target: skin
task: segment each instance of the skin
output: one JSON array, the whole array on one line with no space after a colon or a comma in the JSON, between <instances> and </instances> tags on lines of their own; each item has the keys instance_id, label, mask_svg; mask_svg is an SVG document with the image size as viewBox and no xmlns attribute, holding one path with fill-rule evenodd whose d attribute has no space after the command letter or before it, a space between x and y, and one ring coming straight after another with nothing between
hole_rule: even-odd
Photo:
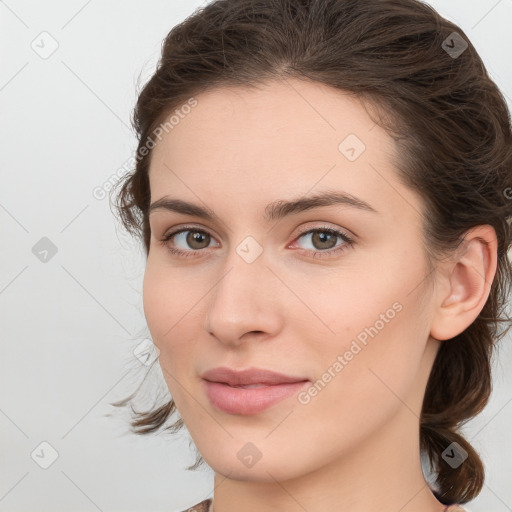
<instances>
[{"instance_id":1,"label":"skin","mask_svg":"<svg viewBox=\"0 0 512 512\"><path fill-rule=\"evenodd\" d=\"M156 208L149 217L152 235L144 280L144 311L168 388L200 453L215 473L214 512L349 510L353 512L441 512L444 508L428 488L420 465L419 418L427 380L440 344L468 327L484 306L496 268L496 240L493 228L482 225L469 232L459 252L430 273L422 237L422 198L399 181L394 164L400 154L392 138L371 120L364 107L353 97L319 83L294 80L268 83L258 89L234 88L215 89L197 96L198 104L154 147L150 171L151 203L167 195L213 209L219 219L213 221ZM212 367L263 368L318 381L366 327L372 326L397 302L402 308L350 361L306 405L293 396L256 415L229 414L216 409L205 395L200 374ZM340 190L368 202L376 213L342 205L314 208L270 223L263 219L265 206L272 201L294 199L326 190ZM340 237L327 246L300 231L328 227L350 235L355 242L336 255L331 252L345 243ZM367 147L355 161L350 161L337 148L348 134L355 134ZM189 225L210 235L200 243L187 245L186 232L163 244L163 235ZM237 247L249 235L264 249L250 264L237 253ZM262 453L259 461L249 468L236 455L250 441ZM169 246L196 253L191 258L170 254Z\"/></svg>"}]
</instances>

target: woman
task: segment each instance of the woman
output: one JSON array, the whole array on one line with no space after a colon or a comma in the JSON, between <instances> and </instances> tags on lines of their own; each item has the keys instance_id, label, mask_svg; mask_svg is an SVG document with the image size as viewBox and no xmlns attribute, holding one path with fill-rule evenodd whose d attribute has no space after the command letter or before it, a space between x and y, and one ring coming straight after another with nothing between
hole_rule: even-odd
<instances>
[{"instance_id":1,"label":"woman","mask_svg":"<svg viewBox=\"0 0 512 512\"><path fill-rule=\"evenodd\" d=\"M188 510L224 511L321 510L427 512L455 511L478 495L485 479L481 458L457 429L484 408L491 390L490 358L497 341L506 333L510 319L503 318L512 272L507 255L511 237L512 131L506 103L463 30L417 0L218 0L206 6L172 29L164 42L158 69L140 93L133 118L139 139L136 170L123 181L116 203L125 228L142 237L147 257L144 285L144 311L172 400L154 410L138 413L132 424L137 433L155 432L176 411L181 416L169 429L186 426L200 454L197 463L206 462L215 472L213 497ZM427 455L435 479L425 480L420 455Z\"/></svg>"}]
</instances>

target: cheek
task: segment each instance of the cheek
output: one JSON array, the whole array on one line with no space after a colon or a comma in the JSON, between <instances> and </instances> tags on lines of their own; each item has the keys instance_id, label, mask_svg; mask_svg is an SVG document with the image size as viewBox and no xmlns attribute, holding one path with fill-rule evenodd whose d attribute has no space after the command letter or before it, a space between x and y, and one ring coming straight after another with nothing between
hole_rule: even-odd
<instances>
[{"instance_id":1,"label":"cheek","mask_svg":"<svg viewBox=\"0 0 512 512\"><path fill-rule=\"evenodd\" d=\"M418 369L421 364L424 343L410 326L416 323L416 315L411 306L401 302L403 307L400 311L393 309L394 317L384 326L376 322L375 315L368 314L352 321L336 341L324 346L320 364L315 365L318 371L312 385L299 397L298 416L308 424L308 432L322 432L317 442L322 443L322 436L331 437L342 446L349 440L354 444L377 429L398 412L404 405L419 412L415 394L409 394L417 387ZM376 309L385 313L386 307ZM383 300L383 307L388 305L387 300Z\"/></svg>"},{"instance_id":2,"label":"cheek","mask_svg":"<svg viewBox=\"0 0 512 512\"><path fill-rule=\"evenodd\" d=\"M325 399L340 404L350 403L357 408L362 402L357 397L366 397L373 403L384 403L393 397L393 391L400 395L407 394L409 384L416 378L416 371L420 365L428 338L428 303L423 295L422 281L426 275L419 255L417 264L404 268L400 259L382 259L382 265L369 267L363 273L332 279L337 285L330 284L320 293L309 294L311 309L318 311L323 323L317 322L308 329L311 339L319 340L311 347L310 360L319 362L316 378L320 380L318 387L323 395L323 389L331 388L329 392L325 393ZM376 400L377 395L382 402Z\"/></svg>"},{"instance_id":3,"label":"cheek","mask_svg":"<svg viewBox=\"0 0 512 512\"><path fill-rule=\"evenodd\" d=\"M180 340L180 330L188 322L185 306L188 302L186 298L188 288L182 285L170 269L161 268L158 264L148 260L143 281L143 305L146 321L155 345L159 348L161 354L160 359L166 360L169 353L175 349L176 345L172 340Z\"/></svg>"},{"instance_id":4,"label":"cheek","mask_svg":"<svg viewBox=\"0 0 512 512\"><path fill-rule=\"evenodd\" d=\"M191 316L194 311L186 312L191 308L186 306L189 302L184 295L188 291L170 271L148 260L143 283L143 304L146 321L154 343L159 351L159 363L164 378L170 393L180 411L187 397L183 395L181 383L187 379L187 374L193 366L193 350L190 350L190 340Z\"/></svg>"},{"instance_id":5,"label":"cheek","mask_svg":"<svg viewBox=\"0 0 512 512\"><path fill-rule=\"evenodd\" d=\"M172 298L172 290L165 285L165 281L155 267L148 261L145 271L143 283L143 305L145 317L154 342L158 344L164 333L164 325L168 325L172 322L171 313L171 309L168 307Z\"/></svg>"},{"instance_id":6,"label":"cheek","mask_svg":"<svg viewBox=\"0 0 512 512\"><path fill-rule=\"evenodd\" d=\"M161 340L171 335L180 318L184 317L186 305L189 301L187 297L193 295L190 285L183 281L182 273L177 269L165 264L158 251L153 255L148 257L143 280L143 304L145 316L149 327L154 337L154 341Z\"/></svg>"}]
</instances>

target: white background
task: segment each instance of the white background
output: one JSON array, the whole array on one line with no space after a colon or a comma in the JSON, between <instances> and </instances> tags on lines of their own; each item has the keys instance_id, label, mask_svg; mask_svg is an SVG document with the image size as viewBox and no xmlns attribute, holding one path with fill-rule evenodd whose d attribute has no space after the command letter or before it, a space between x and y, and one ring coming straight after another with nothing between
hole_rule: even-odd
<instances>
[{"instance_id":1,"label":"white background","mask_svg":"<svg viewBox=\"0 0 512 512\"><path fill-rule=\"evenodd\" d=\"M204 2L179 0L150 2L83 0L61 1L8 0L0 2L0 33L2 49L0 72L0 173L1 270L0 283L1 326L0 391L0 511L179 511L211 495L213 480L212 470L185 471L195 458L185 430L179 435L136 436L127 432L126 417L108 404L134 391L148 369L133 354L133 350L148 333L143 315L141 294L144 258L142 249L117 227L106 198L98 201L91 192L111 177L134 154L136 142L129 120L135 101L138 76L143 84L151 76L166 33ZM467 435L486 463L487 477L483 492L467 508L474 512L503 512L512 510L512 441L510 434L512 423L512 353L510 336L503 341L495 367L493 395L484 412L466 426ZM512 0L436 0L430 4L446 17L459 24L479 51L490 73L512 104L512 67L509 60L512 43ZM30 46L44 30L59 43L56 52L44 60ZM58 452L57 460L44 470L30 456L45 440ZM45 236L58 250L46 263L39 260L31 250ZM159 388L165 398L165 385L157 367L146 389ZM45 457L51 452L43 446Z\"/></svg>"}]
</instances>

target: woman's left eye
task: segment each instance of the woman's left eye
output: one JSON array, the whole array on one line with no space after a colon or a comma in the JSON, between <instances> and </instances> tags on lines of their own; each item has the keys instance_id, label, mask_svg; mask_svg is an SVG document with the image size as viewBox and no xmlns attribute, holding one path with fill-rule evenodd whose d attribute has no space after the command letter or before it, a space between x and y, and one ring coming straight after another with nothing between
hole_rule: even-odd
<instances>
[{"instance_id":1,"label":"woman's left eye","mask_svg":"<svg viewBox=\"0 0 512 512\"><path fill-rule=\"evenodd\" d=\"M324 228L315 228L304 232L296 239L299 240L303 238L308 239L310 243L319 248L313 248L312 251L315 257L324 257L324 254L331 256L345 250L354 243L353 239L345 233L332 228L322 227ZM341 244L335 245L338 239L342 240Z\"/></svg>"},{"instance_id":2,"label":"woman's left eye","mask_svg":"<svg viewBox=\"0 0 512 512\"><path fill-rule=\"evenodd\" d=\"M308 230L301 233L295 240L308 239L310 243L314 245L313 249L304 249L305 252L313 254L313 257L328 257L347 249L354 243L353 239L343 232L329 227L321 227ZM171 253L181 257L196 257L200 251L209 247L213 237L208 233L200 229L192 228L183 228L179 230L169 233L160 241ZM179 243L193 247L190 249L180 248ZM337 243L341 238L341 244Z\"/></svg>"}]
</instances>

